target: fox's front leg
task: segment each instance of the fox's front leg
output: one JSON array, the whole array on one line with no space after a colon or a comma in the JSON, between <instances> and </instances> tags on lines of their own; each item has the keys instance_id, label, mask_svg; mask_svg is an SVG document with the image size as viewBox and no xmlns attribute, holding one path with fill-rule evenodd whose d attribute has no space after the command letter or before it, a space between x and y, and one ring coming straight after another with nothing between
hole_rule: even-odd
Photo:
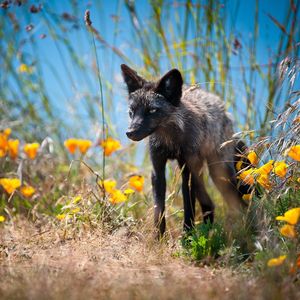
<instances>
[{"instance_id":1,"label":"fox's front leg","mask_svg":"<svg viewBox=\"0 0 300 300\"><path fill-rule=\"evenodd\" d=\"M159 149L153 149L152 150L150 146L150 153L153 166L152 177L152 188L154 200L154 220L157 231L158 237L162 237L165 231L166 226L165 215L165 202L166 186L165 169L167 158Z\"/></svg>"}]
</instances>

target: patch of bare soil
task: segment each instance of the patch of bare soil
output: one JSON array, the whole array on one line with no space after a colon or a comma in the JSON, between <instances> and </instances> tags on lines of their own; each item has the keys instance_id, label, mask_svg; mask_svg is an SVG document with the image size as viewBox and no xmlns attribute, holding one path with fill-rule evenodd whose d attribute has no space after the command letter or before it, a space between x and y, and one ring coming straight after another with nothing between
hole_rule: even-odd
<instances>
[{"instance_id":1,"label":"patch of bare soil","mask_svg":"<svg viewBox=\"0 0 300 300\"><path fill-rule=\"evenodd\" d=\"M210 267L200 267L173 255L175 251L173 246L151 242L141 235L135 234L129 234L128 230L122 229L112 234L108 234L100 230L89 231L80 238L62 239L62 233L59 229L37 227L27 222L18 222L12 225L6 225L0 229L1 236L0 241L0 299L251 299L261 299L266 297L263 292L258 293L254 281L235 275L229 270L225 269L217 270Z\"/></svg>"}]
</instances>

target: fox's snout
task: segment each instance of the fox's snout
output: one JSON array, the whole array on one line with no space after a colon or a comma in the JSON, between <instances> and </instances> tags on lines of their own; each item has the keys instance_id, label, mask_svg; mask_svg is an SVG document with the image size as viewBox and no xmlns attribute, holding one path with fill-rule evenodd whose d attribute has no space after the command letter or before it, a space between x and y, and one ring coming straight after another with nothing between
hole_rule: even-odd
<instances>
[{"instance_id":1,"label":"fox's snout","mask_svg":"<svg viewBox=\"0 0 300 300\"><path fill-rule=\"evenodd\" d=\"M151 127L144 125L146 124L140 124L134 123L130 125L126 133L127 137L132 140L135 141L140 141L150 135L153 131L151 128Z\"/></svg>"},{"instance_id":2,"label":"fox's snout","mask_svg":"<svg viewBox=\"0 0 300 300\"><path fill-rule=\"evenodd\" d=\"M127 137L132 140L134 141L138 141L142 139L140 138L139 140L139 135L137 130L128 130L126 133Z\"/></svg>"}]
</instances>

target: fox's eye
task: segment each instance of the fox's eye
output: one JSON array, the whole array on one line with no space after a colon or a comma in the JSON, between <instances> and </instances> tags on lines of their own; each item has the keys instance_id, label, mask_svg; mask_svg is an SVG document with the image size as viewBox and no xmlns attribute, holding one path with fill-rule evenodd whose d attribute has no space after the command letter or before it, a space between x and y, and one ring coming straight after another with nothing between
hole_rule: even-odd
<instances>
[{"instance_id":1,"label":"fox's eye","mask_svg":"<svg viewBox=\"0 0 300 300\"><path fill-rule=\"evenodd\" d=\"M152 114L156 112L158 110L155 108L153 108L149 110L149 113Z\"/></svg>"},{"instance_id":2,"label":"fox's eye","mask_svg":"<svg viewBox=\"0 0 300 300\"><path fill-rule=\"evenodd\" d=\"M133 113L130 109L129 113L129 117L132 118L133 117Z\"/></svg>"}]
</instances>

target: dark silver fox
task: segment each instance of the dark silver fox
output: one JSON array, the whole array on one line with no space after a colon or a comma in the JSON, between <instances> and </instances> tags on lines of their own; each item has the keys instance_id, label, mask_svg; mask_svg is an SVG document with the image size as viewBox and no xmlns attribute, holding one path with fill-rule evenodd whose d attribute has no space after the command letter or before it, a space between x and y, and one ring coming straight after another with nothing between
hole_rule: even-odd
<instances>
[{"instance_id":1,"label":"dark silver fox","mask_svg":"<svg viewBox=\"0 0 300 300\"><path fill-rule=\"evenodd\" d=\"M128 88L129 96L129 115L132 120L126 133L132 141L139 141L149 136L150 154L153 166L152 183L155 206L154 220L161 236L165 231L165 196L166 190L165 167L168 159L176 159L182 169L182 188L184 204L184 229L189 230L194 226L195 206L195 198L199 201L202 209L204 222L214 222L214 205L204 186L203 179L203 168L206 161L212 179L231 209L239 210L244 204L237 189L236 174L234 165L236 144L229 143L224 147L220 146L233 137L233 124L230 116L225 110L224 104L218 96L202 90L196 86L185 86L180 72L176 69L172 69L156 82L149 82L138 75L134 70L123 64L121 68L123 77Z\"/></svg>"}]
</instances>

